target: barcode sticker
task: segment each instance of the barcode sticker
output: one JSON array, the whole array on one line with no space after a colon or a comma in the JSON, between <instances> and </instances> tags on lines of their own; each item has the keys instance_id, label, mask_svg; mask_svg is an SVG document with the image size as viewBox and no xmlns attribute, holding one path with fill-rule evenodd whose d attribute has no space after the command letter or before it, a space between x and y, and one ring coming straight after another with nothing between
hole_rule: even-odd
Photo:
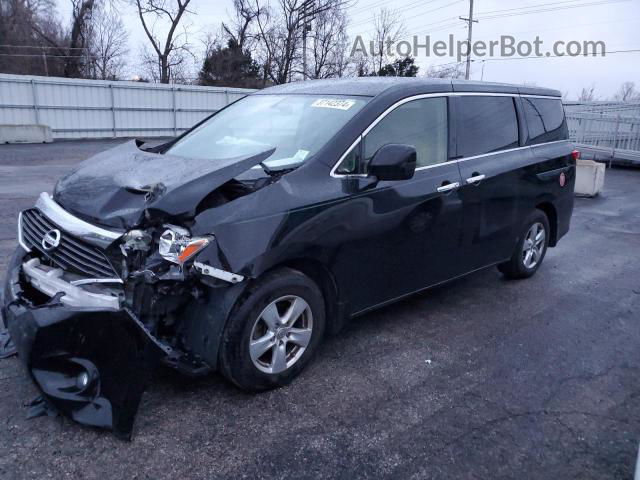
<instances>
[{"instance_id":1,"label":"barcode sticker","mask_svg":"<svg viewBox=\"0 0 640 480\"><path fill-rule=\"evenodd\" d=\"M311 107L320 108L329 108L343 110L347 110L351 108L355 104L355 100L343 99L317 99L312 103Z\"/></svg>"}]
</instances>

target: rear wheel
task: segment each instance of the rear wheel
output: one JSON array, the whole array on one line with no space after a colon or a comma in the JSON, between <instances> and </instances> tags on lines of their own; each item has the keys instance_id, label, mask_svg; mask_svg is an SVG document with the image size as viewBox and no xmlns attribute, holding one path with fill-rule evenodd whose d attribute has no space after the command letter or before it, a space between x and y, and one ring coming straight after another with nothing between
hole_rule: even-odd
<instances>
[{"instance_id":1,"label":"rear wheel","mask_svg":"<svg viewBox=\"0 0 640 480\"><path fill-rule=\"evenodd\" d=\"M537 210L526 220L520 239L510 260L497 266L499 270L508 278L515 279L527 278L531 276L536 272L543 260L548 246L550 229L547 217L542 211Z\"/></svg>"},{"instance_id":2,"label":"rear wheel","mask_svg":"<svg viewBox=\"0 0 640 480\"><path fill-rule=\"evenodd\" d=\"M284 268L268 274L249 289L235 308L224 331L220 354L221 371L233 383L246 390L259 391L286 385L305 367L316 351L324 332L325 320L324 302L320 289L306 276L295 270Z\"/></svg>"}]
</instances>

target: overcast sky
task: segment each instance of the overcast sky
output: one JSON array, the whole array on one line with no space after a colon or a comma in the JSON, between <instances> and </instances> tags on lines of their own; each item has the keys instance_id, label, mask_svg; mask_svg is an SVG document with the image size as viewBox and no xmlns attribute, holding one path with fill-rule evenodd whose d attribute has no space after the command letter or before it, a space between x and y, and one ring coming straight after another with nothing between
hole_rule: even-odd
<instances>
[{"instance_id":1,"label":"overcast sky","mask_svg":"<svg viewBox=\"0 0 640 480\"><path fill-rule=\"evenodd\" d=\"M607 51L640 49L640 0L527 0L518 2L503 0L474 0L475 17L480 21L473 26L474 40L497 40L502 35L511 35L520 40L533 41L537 34L543 42L542 52L549 50L555 41L569 41L600 40L605 42ZM577 96L583 87L595 86L597 96L603 99L613 95L623 81L633 81L640 90L640 51L633 53L610 53L606 57L538 58L484 62L484 74L481 61L472 63L472 79L513 83L532 83L568 92L570 98ZM444 40L452 33L457 41L466 39L467 33L465 22L456 19L460 16L468 17L470 0L359 0L349 11L350 25L348 32L352 39L358 34L366 38L371 33L373 13L382 6L397 9L403 17L409 42L414 34L422 40L429 33L431 41ZM218 31L221 21L227 20L232 9L232 0L192 0L191 9L196 13L190 16L191 42L199 48L206 33ZM147 42L133 7L125 7L120 10L129 34L130 54L130 76L137 74L135 68L141 45ZM444 64L457 60L450 57L426 57L422 50L417 58L423 74L431 64ZM69 17L69 0L58 0L60 14ZM511 16L490 19L485 17L506 14ZM532 10L540 12L523 15L514 15Z\"/></svg>"}]
</instances>

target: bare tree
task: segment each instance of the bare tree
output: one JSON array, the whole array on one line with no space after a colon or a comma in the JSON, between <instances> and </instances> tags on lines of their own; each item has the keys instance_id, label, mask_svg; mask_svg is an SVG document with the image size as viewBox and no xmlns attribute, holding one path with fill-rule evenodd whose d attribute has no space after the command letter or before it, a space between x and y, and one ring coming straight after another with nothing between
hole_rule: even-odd
<instances>
[{"instance_id":1,"label":"bare tree","mask_svg":"<svg viewBox=\"0 0 640 480\"><path fill-rule=\"evenodd\" d=\"M311 37L312 43L310 69L310 78L322 78L341 77L345 72L348 62L347 56L348 38L346 34L347 20L345 5L341 0L330 0L327 4L327 9L317 14L313 27Z\"/></svg>"},{"instance_id":2,"label":"bare tree","mask_svg":"<svg viewBox=\"0 0 640 480\"><path fill-rule=\"evenodd\" d=\"M275 6L260 4L261 0L253 0L253 10L260 47L257 56L263 65L264 79L276 84L285 83L302 76L302 44L304 28L312 22L317 21L316 32L307 37L311 43L308 45L313 57L315 73L310 76L317 77L335 76L344 71L346 63L344 52L334 48L346 43L344 28L346 24L345 9L349 0L317 0L313 2L302 0L277 0Z\"/></svg>"},{"instance_id":3,"label":"bare tree","mask_svg":"<svg viewBox=\"0 0 640 480\"><path fill-rule=\"evenodd\" d=\"M300 54L300 44L302 37L302 25L300 15L300 10L303 0L277 0L277 10L259 6L259 0L255 0L258 14L256 18L259 31L259 37L266 52L264 68L265 77L269 78L274 84L281 84L291 81L294 65Z\"/></svg>"},{"instance_id":4,"label":"bare tree","mask_svg":"<svg viewBox=\"0 0 640 480\"><path fill-rule=\"evenodd\" d=\"M251 4L250 0L233 0L234 10L234 18L228 23L223 23L222 28L225 34L237 45L240 50L250 47L249 42L254 39L256 35L252 32L252 28L258 16L262 11L256 2L256 8Z\"/></svg>"},{"instance_id":5,"label":"bare tree","mask_svg":"<svg viewBox=\"0 0 640 480\"><path fill-rule=\"evenodd\" d=\"M6 73L44 75L63 75L64 57L69 52L57 47L63 45L65 41L65 35L61 24L55 17L55 5L52 0L0 0L0 71Z\"/></svg>"},{"instance_id":6,"label":"bare tree","mask_svg":"<svg viewBox=\"0 0 640 480\"><path fill-rule=\"evenodd\" d=\"M0 47L0 68L4 71L14 73L48 75L85 78L113 78L121 66L125 52L126 35L122 23L111 7L107 9L107 0L71 0L71 24L65 29L55 15L55 4L50 0L3 0L0 4L0 43L11 47Z\"/></svg>"},{"instance_id":7,"label":"bare tree","mask_svg":"<svg viewBox=\"0 0 640 480\"><path fill-rule=\"evenodd\" d=\"M357 52L351 54L347 59L347 63L346 67L345 76L353 76L360 77L369 76L371 71L371 58L365 53L361 52Z\"/></svg>"},{"instance_id":8,"label":"bare tree","mask_svg":"<svg viewBox=\"0 0 640 480\"><path fill-rule=\"evenodd\" d=\"M431 78L456 79L464 78L465 74L464 69L464 63L452 63L454 64L436 65L431 65L426 72L425 76Z\"/></svg>"},{"instance_id":9,"label":"bare tree","mask_svg":"<svg viewBox=\"0 0 640 480\"><path fill-rule=\"evenodd\" d=\"M578 97L578 101L583 102L591 102L596 100L595 95L595 88L593 85L589 87L583 87Z\"/></svg>"},{"instance_id":10,"label":"bare tree","mask_svg":"<svg viewBox=\"0 0 640 480\"><path fill-rule=\"evenodd\" d=\"M63 65L61 74L66 77L78 77L82 78L88 76L88 66L91 61L91 55L88 48L90 41L90 28L94 10L97 4L96 0L71 0L72 8L72 23L68 33L63 33L59 23L51 13L43 13L39 19L32 18L29 27L42 43L43 51L45 47L52 57L60 59ZM38 6L51 3L34 0L26 3ZM48 61L44 65L48 75Z\"/></svg>"},{"instance_id":11,"label":"bare tree","mask_svg":"<svg viewBox=\"0 0 640 480\"><path fill-rule=\"evenodd\" d=\"M64 73L65 77L82 77L87 76L87 67L91 62L89 49L92 18L96 7L96 0L71 0L72 6L72 22L68 48L70 52L65 63L65 68ZM84 52L84 55L77 55L80 51Z\"/></svg>"},{"instance_id":12,"label":"bare tree","mask_svg":"<svg viewBox=\"0 0 640 480\"><path fill-rule=\"evenodd\" d=\"M125 58L128 52L127 43L127 33L118 13L112 7L108 8L104 5L100 5L94 13L93 21L91 27L91 37L89 49L92 58L93 76L100 79L115 79L121 76L125 63Z\"/></svg>"},{"instance_id":13,"label":"bare tree","mask_svg":"<svg viewBox=\"0 0 640 480\"><path fill-rule=\"evenodd\" d=\"M220 58L225 55L236 60L251 60L259 65L262 85L286 83L302 76L302 43L305 25L311 27L307 39L309 66L307 72L311 78L325 78L343 75L348 63L346 56L347 39L345 31L347 19L346 14L346 7L351 0L275 0L270 3L266 0L234 0L234 12L230 21L222 23L222 35L209 35L205 42L208 60ZM209 68L215 62L210 61Z\"/></svg>"},{"instance_id":14,"label":"bare tree","mask_svg":"<svg viewBox=\"0 0 640 480\"><path fill-rule=\"evenodd\" d=\"M614 99L618 101L635 101L640 100L640 92L637 92L635 88L635 82L627 81L622 84L615 95L614 94Z\"/></svg>"},{"instance_id":15,"label":"bare tree","mask_svg":"<svg viewBox=\"0 0 640 480\"><path fill-rule=\"evenodd\" d=\"M184 75L185 54L190 54L187 28L181 21L186 13L192 13L187 9L191 0L134 0L143 29L151 44L153 51L145 50L145 61L149 64L157 63L157 77L161 83L168 83L173 79ZM167 34L161 36L156 29L158 22L169 24ZM177 29L182 26L181 32Z\"/></svg>"},{"instance_id":16,"label":"bare tree","mask_svg":"<svg viewBox=\"0 0 640 480\"><path fill-rule=\"evenodd\" d=\"M387 8L381 8L379 12L375 14L373 18L374 28L374 48L372 60L373 71L378 72L386 64L391 62L391 55L389 53L389 46L398 41L404 35L405 31L404 23L399 12L395 10L391 10Z\"/></svg>"}]
</instances>

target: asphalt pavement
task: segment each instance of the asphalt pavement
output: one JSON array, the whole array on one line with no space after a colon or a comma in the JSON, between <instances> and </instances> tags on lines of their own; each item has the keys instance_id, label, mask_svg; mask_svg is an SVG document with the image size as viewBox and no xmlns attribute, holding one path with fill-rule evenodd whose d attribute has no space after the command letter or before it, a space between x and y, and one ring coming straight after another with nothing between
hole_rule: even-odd
<instances>
[{"instance_id":1,"label":"asphalt pavement","mask_svg":"<svg viewBox=\"0 0 640 480\"><path fill-rule=\"evenodd\" d=\"M604 193L596 199L577 199L570 233L547 256L539 272L530 280L506 281L493 267L358 318L336 337L328 338L314 363L289 387L257 395L244 394L216 374L194 382L165 369L158 372L142 401L132 443L121 442L109 433L84 427L62 418L44 417L27 420L25 404L37 394L14 358L0 361L0 478L146 479L173 478L298 478L587 479L632 479L640 433L640 169L607 169ZM19 210L32 206L39 192L52 189L55 179L85 157L114 145L115 141L78 141L39 145L0 145L0 277L16 244L16 221Z\"/></svg>"}]
</instances>

